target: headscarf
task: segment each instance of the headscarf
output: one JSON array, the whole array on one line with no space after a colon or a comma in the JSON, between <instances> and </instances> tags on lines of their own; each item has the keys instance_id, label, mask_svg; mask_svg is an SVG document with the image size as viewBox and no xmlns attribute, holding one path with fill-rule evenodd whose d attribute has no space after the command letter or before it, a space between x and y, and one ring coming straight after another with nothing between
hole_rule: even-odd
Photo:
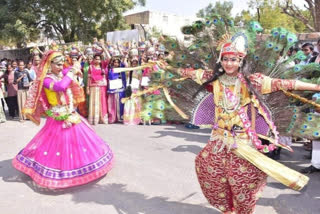
<instances>
[{"instance_id":1,"label":"headscarf","mask_svg":"<svg viewBox=\"0 0 320 214\"><path fill-rule=\"evenodd\" d=\"M59 60L63 58L63 54L61 52L55 51L48 51L43 57L40 63L39 69L37 70L36 74L36 78L33 82L32 86L29 90L29 94L23 109L23 114L24 114L31 120L38 125L40 124L40 117L50 106L47 101L45 94L43 90L43 82L47 74L50 70L52 61L54 61Z\"/></svg>"}]
</instances>

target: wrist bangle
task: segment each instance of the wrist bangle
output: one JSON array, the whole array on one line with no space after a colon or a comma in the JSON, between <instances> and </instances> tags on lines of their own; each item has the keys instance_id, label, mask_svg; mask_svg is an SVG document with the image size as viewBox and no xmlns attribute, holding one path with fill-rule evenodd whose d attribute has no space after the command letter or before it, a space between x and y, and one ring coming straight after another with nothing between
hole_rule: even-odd
<instances>
[{"instance_id":1,"label":"wrist bangle","mask_svg":"<svg viewBox=\"0 0 320 214\"><path fill-rule=\"evenodd\" d=\"M196 74L196 80L195 78L196 83L200 84L201 86L202 82L202 78L204 71L205 70L200 69L198 70L197 70L195 74Z\"/></svg>"}]
</instances>

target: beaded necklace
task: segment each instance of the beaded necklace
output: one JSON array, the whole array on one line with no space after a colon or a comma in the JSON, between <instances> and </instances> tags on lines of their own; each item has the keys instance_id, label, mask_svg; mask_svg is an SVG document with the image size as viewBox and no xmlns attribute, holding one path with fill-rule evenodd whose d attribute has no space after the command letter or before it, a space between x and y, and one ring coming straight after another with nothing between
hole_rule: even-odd
<instances>
[{"instance_id":1,"label":"beaded necklace","mask_svg":"<svg viewBox=\"0 0 320 214\"><path fill-rule=\"evenodd\" d=\"M234 80L233 84L234 86L233 92L227 87L225 86L230 86L232 85L231 83L227 85L226 85L222 82L223 93L222 106L225 112L230 113L231 113L239 109L240 104L240 100L241 96L240 97L241 89L241 84L240 80L236 77L237 78L232 78L232 82Z\"/></svg>"},{"instance_id":2,"label":"beaded necklace","mask_svg":"<svg viewBox=\"0 0 320 214\"><path fill-rule=\"evenodd\" d=\"M227 86L231 86L235 85L238 79L238 76L232 76L225 74L223 74L223 75L219 77L219 81L224 85Z\"/></svg>"},{"instance_id":3,"label":"beaded necklace","mask_svg":"<svg viewBox=\"0 0 320 214\"><path fill-rule=\"evenodd\" d=\"M257 134L255 130L251 128L251 123L247 114L244 107L241 107L238 113L243 124L246 132L250 138L254 146L260 151L266 153L270 151L272 151L276 148L275 144L279 146L278 140L279 142L279 133L276 129L276 127L273 122L269 120L268 116L264 109L261 106L257 98L253 95L252 98L252 102L254 105L258 110L259 114L261 114L269 126L273 133L275 138L274 142L268 145L262 145L262 143L259 139ZM239 72L238 77L241 81L244 84L248 87L247 83L242 74L240 73Z\"/></svg>"}]
</instances>

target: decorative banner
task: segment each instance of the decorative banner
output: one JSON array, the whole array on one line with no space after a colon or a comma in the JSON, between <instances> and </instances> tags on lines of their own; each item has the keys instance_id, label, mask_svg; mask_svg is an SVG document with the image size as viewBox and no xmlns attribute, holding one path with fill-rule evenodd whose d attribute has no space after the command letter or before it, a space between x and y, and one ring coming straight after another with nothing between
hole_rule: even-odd
<instances>
[{"instance_id":1,"label":"decorative banner","mask_svg":"<svg viewBox=\"0 0 320 214\"><path fill-rule=\"evenodd\" d=\"M132 30L116 31L111 32L107 32L106 35L106 41L110 42L114 44L118 42L119 41L124 41L128 42L129 41L133 41L138 42L139 40L139 31L136 29Z\"/></svg>"}]
</instances>

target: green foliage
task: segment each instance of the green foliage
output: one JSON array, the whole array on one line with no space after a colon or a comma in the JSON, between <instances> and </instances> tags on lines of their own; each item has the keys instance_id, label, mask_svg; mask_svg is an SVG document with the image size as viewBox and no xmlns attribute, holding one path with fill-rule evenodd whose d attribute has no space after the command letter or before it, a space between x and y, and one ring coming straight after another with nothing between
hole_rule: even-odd
<instances>
[{"instance_id":1,"label":"green foliage","mask_svg":"<svg viewBox=\"0 0 320 214\"><path fill-rule=\"evenodd\" d=\"M164 34L160 31L154 26L153 28L152 26L151 32L148 32L147 34L147 38L159 38Z\"/></svg>"},{"instance_id":2,"label":"green foliage","mask_svg":"<svg viewBox=\"0 0 320 214\"><path fill-rule=\"evenodd\" d=\"M237 26L241 22L248 25L251 20L255 20L259 21L264 29L268 33L274 28L280 26L284 27L292 32L308 32L306 25L298 19L285 14L280 6L280 0L250 0L248 3L249 8L251 9L251 14L249 10L243 10L240 14L236 15L234 21ZM211 17L215 14L219 14L221 16L231 16L231 11L233 7L233 3L230 1L224 1L222 2L218 1L214 5L210 3L207 7L201 10L197 13L197 17L202 18L206 18ZM311 18L310 12L306 10L300 12L306 17Z\"/></svg>"},{"instance_id":3,"label":"green foliage","mask_svg":"<svg viewBox=\"0 0 320 214\"><path fill-rule=\"evenodd\" d=\"M284 13L283 12L281 7L280 6L280 0L250 0L249 3L249 7L255 11L255 14L250 17L248 13L248 11L243 11L247 18L249 17L259 21L268 34L269 33L271 29L272 29L279 26L283 27L295 33L296 32L304 32L306 31L306 27L302 22L295 18L291 17ZM240 18L239 16L238 19Z\"/></svg>"},{"instance_id":4,"label":"green foliage","mask_svg":"<svg viewBox=\"0 0 320 214\"><path fill-rule=\"evenodd\" d=\"M16 45L19 47L23 46L23 44L29 41L37 39L39 34L39 30L35 24L40 17L33 13L31 9L26 7L19 6L18 10L16 7L19 1L15 0L10 1L6 0L0 0L0 45ZM21 1L22 4L25 5L27 1Z\"/></svg>"},{"instance_id":5,"label":"green foliage","mask_svg":"<svg viewBox=\"0 0 320 214\"><path fill-rule=\"evenodd\" d=\"M243 10L240 14L235 17L235 23L237 24L241 22L243 22L243 24L247 24L251 21L254 20L253 16L251 15L249 10Z\"/></svg>"},{"instance_id":6,"label":"green foliage","mask_svg":"<svg viewBox=\"0 0 320 214\"><path fill-rule=\"evenodd\" d=\"M197 13L197 17L202 18L212 17L213 14L218 14L223 17L230 17L231 15L231 11L233 7L233 3L230 1L222 1L224 2L217 1L214 6L210 3L206 8L202 9Z\"/></svg>"},{"instance_id":7,"label":"green foliage","mask_svg":"<svg viewBox=\"0 0 320 214\"><path fill-rule=\"evenodd\" d=\"M320 30L320 0L305 0L304 2L304 6L303 8L299 7L291 0L281 0L280 4L279 2L279 7L282 9L283 13L284 13L293 18L302 22L306 29L310 32L319 32Z\"/></svg>"},{"instance_id":8,"label":"green foliage","mask_svg":"<svg viewBox=\"0 0 320 214\"><path fill-rule=\"evenodd\" d=\"M0 0L0 38L3 42L20 43L36 40L41 29L48 37L58 37L66 42L70 42L80 40L85 42L91 40L93 36L102 37L105 32L127 28L126 27L122 13L131 9L139 4L144 5L146 0L97 0L93 1L81 0L57 0L53 1L49 0Z\"/></svg>"}]
</instances>

